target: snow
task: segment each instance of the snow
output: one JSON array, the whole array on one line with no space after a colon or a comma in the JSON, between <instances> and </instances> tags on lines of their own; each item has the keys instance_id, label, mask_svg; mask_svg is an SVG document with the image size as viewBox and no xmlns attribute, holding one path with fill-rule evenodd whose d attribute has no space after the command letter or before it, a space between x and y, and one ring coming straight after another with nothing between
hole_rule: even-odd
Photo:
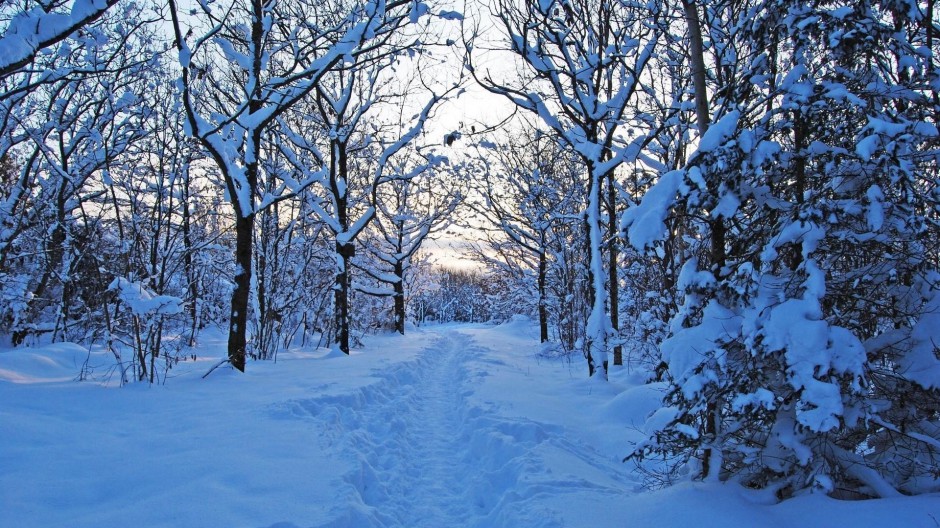
<instances>
[{"instance_id":1,"label":"snow","mask_svg":"<svg viewBox=\"0 0 940 528\"><path fill-rule=\"evenodd\" d=\"M884 223L884 217L885 215L883 202L885 197L882 191L878 185L872 185L866 193L869 204L866 213L866 218L870 231L875 232L880 231Z\"/></svg>"},{"instance_id":2,"label":"snow","mask_svg":"<svg viewBox=\"0 0 940 528\"><path fill-rule=\"evenodd\" d=\"M32 57L45 47L74 31L83 24L96 19L110 6L108 0L74 0L68 13L60 12L48 12L39 7L15 13L0 37L0 70L6 69Z\"/></svg>"},{"instance_id":3,"label":"snow","mask_svg":"<svg viewBox=\"0 0 940 528\"><path fill-rule=\"evenodd\" d=\"M663 175L644 195L640 204L627 209L621 217L621 230L627 230L630 243L638 250L643 250L664 239L667 234L665 220L673 205L684 175L682 171L672 171Z\"/></svg>"},{"instance_id":4,"label":"snow","mask_svg":"<svg viewBox=\"0 0 940 528\"><path fill-rule=\"evenodd\" d=\"M829 11L829 14L835 18L843 19L852 14L855 10L850 6L843 6Z\"/></svg>"},{"instance_id":5,"label":"snow","mask_svg":"<svg viewBox=\"0 0 940 528\"><path fill-rule=\"evenodd\" d=\"M721 343L736 335L741 323L738 316L712 299L703 309L703 323L682 332L678 332L664 341L661 347L663 361L669 364L670 371L674 374L686 397L694 400L710 373L706 370L704 374L694 374L713 351L719 361L723 361L724 354L720 347Z\"/></svg>"},{"instance_id":6,"label":"snow","mask_svg":"<svg viewBox=\"0 0 940 528\"><path fill-rule=\"evenodd\" d=\"M728 113L712 124L704 134L699 142L697 152L701 154L711 152L725 144L729 139L733 137L740 117L740 112L736 110Z\"/></svg>"},{"instance_id":7,"label":"snow","mask_svg":"<svg viewBox=\"0 0 940 528\"><path fill-rule=\"evenodd\" d=\"M465 18L461 12L449 10L443 10L436 15L443 20L452 20L461 21Z\"/></svg>"},{"instance_id":8,"label":"snow","mask_svg":"<svg viewBox=\"0 0 940 528\"><path fill-rule=\"evenodd\" d=\"M771 410L776 408L776 404L773 393L763 388L759 388L755 392L747 394L740 394L735 397L732 402L732 409L739 412L747 407L763 408Z\"/></svg>"},{"instance_id":9,"label":"snow","mask_svg":"<svg viewBox=\"0 0 940 528\"><path fill-rule=\"evenodd\" d=\"M105 382L111 356L102 350L62 344L0 350L0 508L5 526L146 527L232 526L283 528L316 527L682 527L772 526L777 527L935 527L940 511L938 495L848 502L812 493L777 504L770 493L744 489L734 484L683 482L660 491L647 491L633 464L621 462L638 427L654 414L671 417L659 404L662 385L642 385L642 375L612 366L609 384L588 381L582 362L540 357L537 324L520 316L500 326L452 325L411 329L408 336L374 335L348 357L320 349L292 349L278 355L278 362L251 362L244 374L222 368L201 379L224 349L224 334L203 333L196 360L179 363L163 385L133 384L120 389ZM84 363L93 381L73 381ZM746 404L768 404L765 394L755 393Z\"/></svg>"},{"instance_id":10,"label":"snow","mask_svg":"<svg viewBox=\"0 0 940 528\"><path fill-rule=\"evenodd\" d=\"M856 153L863 161L869 161L878 150L880 145L879 136L875 135L870 135L858 141L856 145Z\"/></svg>"},{"instance_id":11,"label":"snow","mask_svg":"<svg viewBox=\"0 0 940 528\"><path fill-rule=\"evenodd\" d=\"M735 193L722 184L720 191L721 193L718 204L709 213L712 218L718 218L722 217L727 218L733 218L741 204L741 201Z\"/></svg>"},{"instance_id":12,"label":"snow","mask_svg":"<svg viewBox=\"0 0 940 528\"><path fill-rule=\"evenodd\" d=\"M252 71L252 61L251 57L243 53L238 52L230 41L221 37L217 37L213 40L220 48L225 56L230 62L234 62L238 67L247 72Z\"/></svg>"},{"instance_id":13,"label":"snow","mask_svg":"<svg viewBox=\"0 0 940 528\"><path fill-rule=\"evenodd\" d=\"M940 361L936 354L936 343L940 342L940 295L931 287L922 287L926 292L921 294L928 300L923 314L911 330L912 348L900 361L901 370L907 378L928 389L940 389ZM933 273L931 279L935 281L939 278Z\"/></svg>"},{"instance_id":14,"label":"snow","mask_svg":"<svg viewBox=\"0 0 940 528\"><path fill-rule=\"evenodd\" d=\"M117 292L118 296L131 310L136 315L157 314L170 315L182 313L183 309L183 300L177 297L164 295L157 295L138 282L133 282L121 276L113 280L108 289Z\"/></svg>"}]
</instances>

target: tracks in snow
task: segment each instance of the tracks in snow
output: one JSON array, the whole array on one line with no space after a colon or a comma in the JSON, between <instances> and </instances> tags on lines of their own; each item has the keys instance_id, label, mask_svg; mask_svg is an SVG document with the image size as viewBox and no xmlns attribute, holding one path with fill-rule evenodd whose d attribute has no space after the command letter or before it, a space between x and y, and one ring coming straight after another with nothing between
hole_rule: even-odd
<instances>
[{"instance_id":1,"label":"tracks in snow","mask_svg":"<svg viewBox=\"0 0 940 528\"><path fill-rule=\"evenodd\" d=\"M350 393L288 402L286 412L294 417L313 417L318 430L322 449L338 452L342 458L354 457L356 468L346 475L341 497L334 507L335 520L321 528L350 526L383 528L402 527L415 528L477 525L486 503L473 497L489 491L477 489L479 468L472 466L466 447L468 410L464 386L467 374L462 362L473 349L471 337L451 331L440 334L431 346L420 353L416 360L400 363L384 371L375 372L378 381Z\"/></svg>"},{"instance_id":2,"label":"tracks in snow","mask_svg":"<svg viewBox=\"0 0 940 528\"><path fill-rule=\"evenodd\" d=\"M402 433L402 450L391 472L392 482L397 492L388 502L389 511L398 511L400 525L412 527L436 527L466 525L476 515L467 495L469 491L467 478L476 471L461 454L465 451L462 410L467 407L462 400L465 375L461 360L467 352L469 338L452 333L445 335L436 345L436 355L429 354L408 400L410 412L404 417L405 429Z\"/></svg>"},{"instance_id":3,"label":"tracks in snow","mask_svg":"<svg viewBox=\"0 0 940 528\"><path fill-rule=\"evenodd\" d=\"M467 398L473 387L467 362L488 352L476 345L471 337L453 330L443 330L435 342L412 361L399 363L385 371L377 372L378 381L351 393L287 402L287 411L291 416L313 418L320 435L321 448L353 462L355 469L347 474L333 511L334 520L320 528L350 526L384 528L400 527L417 528L521 526L558 527L550 507L529 502L537 497L588 489L605 495L618 493L628 484L602 477L603 484L585 481L578 474L586 469L601 476L610 470L602 456L569 443L562 428L521 419L505 419L469 405ZM545 458L556 458L560 453L583 466L579 471L553 473Z\"/></svg>"}]
</instances>

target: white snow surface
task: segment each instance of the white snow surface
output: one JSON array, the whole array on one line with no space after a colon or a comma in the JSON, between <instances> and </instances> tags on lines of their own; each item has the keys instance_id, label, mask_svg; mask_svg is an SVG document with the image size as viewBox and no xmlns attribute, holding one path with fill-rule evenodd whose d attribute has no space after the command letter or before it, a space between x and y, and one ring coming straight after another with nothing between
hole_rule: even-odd
<instances>
[{"instance_id":1,"label":"white snow surface","mask_svg":"<svg viewBox=\"0 0 940 528\"><path fill-rule=\"evenodd\" d=\"M659 406L658 387L638 384L639 376L621 367L611 367L609 384L588 380L584 361L538 358L537 326L526 318L517 318L501 326L455 325L409 329L409 336L375 335L349 357L324 350L296 349L280 354L277 362L250 362L245 375L221 368L201 379L224 351L224 336L204 335L195 360L181 363L162 385L133 384L120 389L102 382L112 356L102 351L66 344L0 350L0 525L15 527L241 527L264 528L350 527L885 527L936 527L940 516L940 495L848 502L810 494L778 504L766 494L729 484L685 482L660 491L646 491L632 463L621 463L638 428ZM77 382L73 379L86 362L95 381Z\"/></svg>"},{"instance_id":2,"label":"white snow surface","mask_svg":"<svg viewBox=\"0 0 940 528\"><path fill-rule=\"evenodd\" d=\"M134 282L122 277L117 277L110 284L108 290L118 291L118 296L131 310L135 315L158 314L172 315L182 313L184 305L183 300L177 297L164 295L158 295L149 290L141 282Z\"/></svg>"}]
</instances>

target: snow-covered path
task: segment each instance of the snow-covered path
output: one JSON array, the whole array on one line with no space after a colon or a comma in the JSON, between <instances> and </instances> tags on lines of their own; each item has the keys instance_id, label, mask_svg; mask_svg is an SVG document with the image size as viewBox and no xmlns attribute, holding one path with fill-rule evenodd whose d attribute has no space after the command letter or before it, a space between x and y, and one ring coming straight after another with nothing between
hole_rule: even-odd
<instances>
[{"instance_id":1,"label":"snow-covered path","mask_svg":"<svg viewBox=\"0 0 940 528\"><path fill-rule=\"evenodd\" d=\"M466 525L473 515L470 490L465 476L473 473L463 453L465 445L457 434L461 429L461 411L466 405L462 397L464 371L460 361L467 352L468 339L452 332L436 343L437 354L427 357L416 383L408 388L412 394L408 397L400 450L394 452L391 467L385 469L389 484L389 501L374 505L389 512L399 512L397 520L402 527L434 527Z\"/></svg>"},{"instance_id":2,"label":"snow-covered path","mask_svg":"<svg viewBox=\"0 0 940 528\"><path fill-rule=\"evenodd\" d=\"M344 455L355 459L355 468L343 478L350 489L334 520L323 526L368 526L422 528L486 526L559 526L541 507L536 524L515 524L523 513L512 505L526 494L517 488L523 474L532 470L535 457L532 448L549 439L542 427L528 420L504 420L473 405L470 399L482 378L472 378L468 364L479 362L500 364L468 334L453 329L433 331L434 341L413 360L377 374L379 381L340 398L324 397L297 402L318 421L323 441Z\"/></svg>"},{"instance_id":3,"label":"snow-covered path","mask_svg":"<svg viewBox=\"0 0 940 528\"><path fill-rule=\"evenodd\" d=\"M244 374L221 369L201 379L225 347L205 336L196 361L184 363L172 371L165 385L136 384L122 388L72 380L80 368L103 381L113 363L109 354L66 343L0 352L0 525L21 528L203 528L642 528L767 526L772 527L897 526L935 528L940 512L936 496L846 503L814 495L775 505L772 497L738 487L688 482L657 492L646 491L634 467L621 461L637 425L660 404L656 389L639 382L628 369L614 369L609 384L588 380L581 361L538 356L537 326L522 317L501 325L457 325L415 329L406 336L371 336L351 357L320 350L290 350L276 362L252 362Z\"/></svg>"},{"instance_id":4,"label":"snow-covered path","mask_svg":"<svg viewBox=\"0 0 940 528\"><path fill-rule=\"evenodd\" d=\"M414 359L374 373L378 380L352 393L293 401L291 405L314 419L323 447L352 462L353 469L344 476L345 493L333 511L334 520L322 526L428 527L567 526L560 511L567 508L542 500L547 497L563 497L567 500L582 501L588 496L598 503L614 498L637 485L626 478L627 468L614 457L601 455L595 448L570 437L563 426L505 414L493 391L481 390L494 369L512 369L492 348L478 345L472 328L431 330L432 343L418 353ZM508 389L503 398L540 396Z\"/></svg>"},{"instance_id":5,"label":"snow-covered path","mask_svg":"<svg viewBox=\"0 0 940 528\"><path fill-rule=\"evenodd\" d=\"M466 477L474 472L465 454L466 446L461 435L463 410L466 406L463 389L466 372L462 365L469 351L469 338L452 331L441 335L413 361L379 373L380 380L342 402L310 400L305 405L321 419L323 435L348 456L355 456L357 467L345 478L359 496L342 507L350 508L339 524L364 523L390 527L416 527L468 526L476 513L470 501L474 492ZM336 420L335 414L315 412L325 405L333 405L343 403L351 411L345 420Z\"/></svg>"}]
</instances>

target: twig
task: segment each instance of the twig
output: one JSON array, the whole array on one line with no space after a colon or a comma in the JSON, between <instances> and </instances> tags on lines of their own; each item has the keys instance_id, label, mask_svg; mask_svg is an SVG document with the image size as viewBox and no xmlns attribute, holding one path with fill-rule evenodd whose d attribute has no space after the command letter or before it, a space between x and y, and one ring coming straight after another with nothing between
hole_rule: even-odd
<instances>
[{"instance_id":1,"label":"twig","mask_svg":"<svg viewBox=\"0 0 940 528\"><path fill-rule=\"evenodd\" d=\"M229 363L229 358L224 358L217 363L212 366L202 377L202 379L204 379L216 369L224 364Z\"/></svg>"}]
</instances>

